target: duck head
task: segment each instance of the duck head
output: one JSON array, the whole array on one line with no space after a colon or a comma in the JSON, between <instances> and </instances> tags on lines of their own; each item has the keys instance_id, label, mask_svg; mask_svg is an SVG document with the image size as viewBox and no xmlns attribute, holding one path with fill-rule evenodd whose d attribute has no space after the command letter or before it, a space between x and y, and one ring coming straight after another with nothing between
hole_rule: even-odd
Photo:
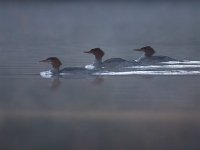
<instances>
[{"instance_id":1,"label":"duck head","mask_svg":"<svg viewBox=\"0 0 200 150\"><path fill-rule=\"evenodd\" d=\"M43 62L51 64L51 65L53 69L53 71L59 71L60 67L62 64L60 60L56 57L49 57L49 58L42 60L39 62Z\"/></svg>"},{"instance_id":2,"label":"duck head","mask_svg":"<svg viewBox=\"0 0 200 150\"><path fill-rule=\"evenodd\" d=\"M84 52L85 53L93 54L95 56L96 60L102 60L102 58L104 55L103 49L102 51L100 48L94 48L88 51Z\"/></svg>"},{"instance_id":3,"label":"duck head","mask_svg":"<svg viewBox=\"0 0 200 150\"><path fill-rule=\"evenodd\" d=\"M147 46L137 49L133 49L136 51L143 51L145 56L147 57L151 57L155 52L155 51L152 47L148 46Z\"/></svg>"}]
</instances>

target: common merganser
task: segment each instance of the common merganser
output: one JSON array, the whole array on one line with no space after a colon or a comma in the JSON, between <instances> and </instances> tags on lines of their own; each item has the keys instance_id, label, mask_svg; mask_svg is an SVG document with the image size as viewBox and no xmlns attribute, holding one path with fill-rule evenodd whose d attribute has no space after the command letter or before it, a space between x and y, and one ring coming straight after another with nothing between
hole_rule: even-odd
<instances>
[{"instance_id":1,"label":"common merganser","mask_svg":"<svg viewBox=\"0 0 200 150\"><path fill-rule=\"evenodd\" d=\"M50 70L52 74L56 75L57 74L62 74L60 73L65 74L88 74L92 71L87 70L86 68L80 67L67 67L60 70L60 66L62 65L61 61L56 57L50 57L44 60L39 61L41 62L45 62L51 64L52 68L51 70Z\"/></svg>"},{"instance_id":2,"label":"common merganser","mask_svg":"<svg viewBox=\"0 0 200 150\"><path fill-rule=\"evenodd\" d=\"M177 61L176 59L166 56L152 56L155 54L155 50L151 47L150 46L146 46L138 49L133 49L136 51L140 51L144 52L144 55L138 59L136 61L140 63L155 63L164 62L173 61Z\"/></svg>"},{"instance_id":3,"label":"common merganser","mask_svg":"<svg viewBox=\"0 0 200 150\"><path fill-rule=\"evenodd\" d=\"M119 66L119 68L127 66L134 65L134 62L125 60L126 59L118 58L111 58L104 61L102 61L102 59L104 55L105 54L103 50L99 48L94 48L88 51L84 52L85 53L93 54L95 57L94 63L90 65L86 65L85 68L90 69L117 69Z\"/></svg>"}]
</instances>

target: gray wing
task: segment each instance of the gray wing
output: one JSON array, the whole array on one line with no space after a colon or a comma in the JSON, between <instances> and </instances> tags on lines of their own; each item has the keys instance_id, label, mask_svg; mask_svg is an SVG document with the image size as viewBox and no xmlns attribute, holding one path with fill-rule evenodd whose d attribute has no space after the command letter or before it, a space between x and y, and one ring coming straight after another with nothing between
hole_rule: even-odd
<instances>
[{"instance_id":1,"label":"gray wing","mask_svg":"<svg viewBox=\"0 0 200 150\"><path fill-rule=\"evenodd\" d=\"M125 60L126 59L118 58L112 58L110 59L109 59L103 62L103 67L111 68L118 67L122 67L127 66L133 64L133 62Z\"/></svg>"},{"instance_id":2,"label":"gray wing","mask_svg":"<svg viewBox=\"0 0 200 150\"><path fill-rule=\"evenodd\" d=\"M126 60L121 58L110 58L112 59L108 59L103 62L103 64L117 64L121 63L126 62Z\"/></svg>"},{"instance_id":3,"label":"gray wing","mask_svg":"<svg viewBox=\"0 0 200 150\"><path fill-rule=\"evenodd\" d=\"M150 63L148 64L157 63L164 62L173 61L177 61L179 60L166 56L152 56L150 57L142 57L139 59L138 60L139 63Z\"/></svg>"}]
</instances>

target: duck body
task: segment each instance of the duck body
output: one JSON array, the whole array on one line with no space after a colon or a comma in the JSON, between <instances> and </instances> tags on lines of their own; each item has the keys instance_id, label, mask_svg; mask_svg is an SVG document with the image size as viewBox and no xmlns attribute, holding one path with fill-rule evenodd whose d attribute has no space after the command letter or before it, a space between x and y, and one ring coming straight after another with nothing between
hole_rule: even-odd
<instances>
[{"instance_id":1,"label":"duck body","mask_svg":"<svg viewBox=\"0 0 200 150\"><path fill-rule=\"evenodd\" d=\"M52 68L48 71L43 71L42 74L49 75L47 74L56 76L59 75L57 76L64 75L90 75L94 72L93 70L89 70L83 67L67 67L60 69L60 67L62 64L60 60L56 57L50 57L46 59L39 62L45 62L51 64Z\"/></svg>"},{"instance_id":2,"label":"duck body","mask_svg":"<svg viewBox=\"0 0 200 150\"><path fill-rule=\"evenodd\" d=\"M177 61L179 60L166 56L156 56L146 57L144 56L142 57L137 60L136 61L140 64L144 64L145 63L147 64L151 64L154 63L152 64L165 62L173 61Z\"/></svg>"},{"instance_id":3,"label":"duck body","mask_svg":"<svg viewBox=\"0 0 200 150\"><path fill-rule=\"evenodd\" d=\"M111 58L109 59L108 59L104 61L103 61L102 65L106 67L106 66L110 67L117 66L120 64L127 62L127 60L120 58Z\"/></svg>"},{"instance_id":4,"label":"duck body","mask_svg":"<svg viewBox=\"0 0 200 150\"><path fill-rule=\"evenodd\" d=\"M172 61L179 61L179 60L166 56L154 56L155 52L155 51L152 47L148 46L143 47L138 49L135 49L135 51L140 51L144 52L144 55L135 61L138 62L140 64L152 64L165 62Z\"/></svg>"},{"instance_id":5,"label":"duck body","mask_svg":"<svg viewBox=\"0 0 200 150\"><path fill-rule=\"evenodd\" d=\"M124 59L118 58L113 58L109 59L103 62L103 66L108 69L107 70L111 71L109 70L118 71L123 71L127 70L126 67L134 66L139 65L139 63L135 61L129 61Z\"/></svg>"},{"instance_id":6,"label":"duck body","mask_svg":"<svg viewBox=\"0 0 200 150\"><path fill-rule=\"evenodd\" d=\"M104 51L99 48L95 48L88 51L84 53L89 53L94 55L95 57L94 63L90 65L88 65L84 66L88 69L104 70L104 71L106 70L111 71L109 70L114 70L121 69L121 68L133 65L136 65L134 64L138 62L128 61L127 60L120 58L111 58L104 61L102 61L103 55L104 57Z\"/></svg>"}]
</instances>

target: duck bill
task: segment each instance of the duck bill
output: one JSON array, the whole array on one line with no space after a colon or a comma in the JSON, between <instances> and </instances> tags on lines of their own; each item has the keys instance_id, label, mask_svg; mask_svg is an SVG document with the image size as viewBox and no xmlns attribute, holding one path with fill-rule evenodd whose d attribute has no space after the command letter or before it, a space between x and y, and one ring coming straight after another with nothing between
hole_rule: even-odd
<instances>
[{"instance_id":1,"label":"duck bill","mask_svg":"<svg viewBox=\"0 0 200 150\"><path fill-rule=\"evenodd\" d=\"M43 62L48 63L50 61L46 60L42 60L38 62Z\"/></svg>"},{"instance_id":2,"label":"duck bill","mask_svg":"<svg viewBox=\"0 0 200 150\"><path fill-rule=\"evenodd\" d=\"M84 53L92 53L89 51L84 51Z\"/></svg>"},{"instance_id":3,"label":"duck bill","mask_svg":"<svg viewBox=\"0 0 200 150\"><path fill-rule=\"evenodd\" d=\"M135 51L142 51L142 49L132 49Z\"/></svg>"}]
</instances>

